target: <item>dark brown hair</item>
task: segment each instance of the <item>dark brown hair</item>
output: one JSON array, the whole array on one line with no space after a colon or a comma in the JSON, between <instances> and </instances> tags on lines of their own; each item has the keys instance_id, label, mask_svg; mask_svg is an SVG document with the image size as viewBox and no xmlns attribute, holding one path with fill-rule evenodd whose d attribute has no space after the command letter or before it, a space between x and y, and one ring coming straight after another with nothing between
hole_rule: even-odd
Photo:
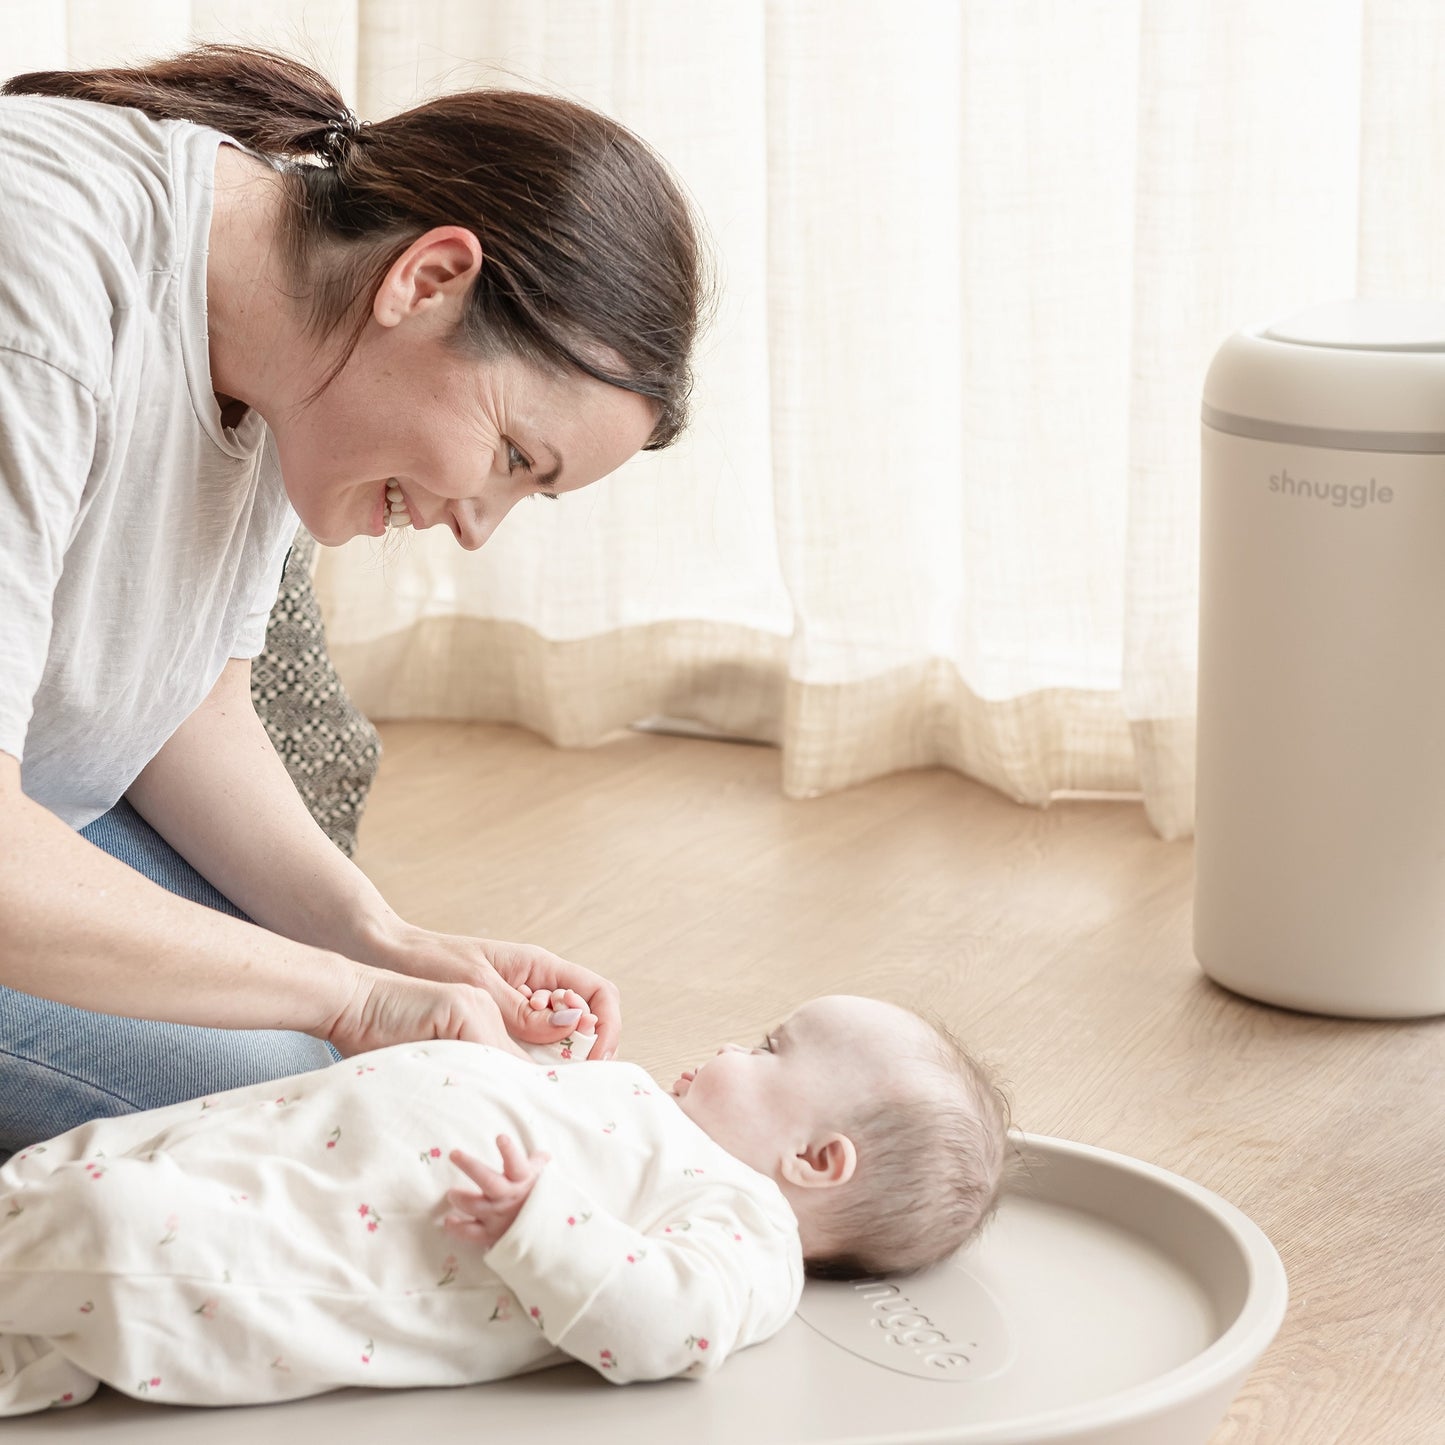
<instances>
[{"instance_id":1,"label":"dark brown hair","mask_svg":"<svg viewBox=\"0 0 1445 1445\"><path fill-rule=\"evenodd\" d=\"M268 51L231 45L206 45L142 67L29 73L11 78L0 93L67 97L135 108L154 118L185 120L215 128L274 163L291 205L287 241L292 269L309 291L312 329L324 339L352 319L352 332L322 389L340 371L366 328L368 302L393 262L414 239L433 227L458 224L477 235L484 257L457 341L480 355L514 354L550 369L569 368L655 400L660 413L647 449L670 444L685 425L693 346L712 296L708 268L691 205L661 158L624 126L574 101L517 90L477 89L449 94L369 126L359 123L331 82L300 62Z\"/></svg>"}]
</instances>

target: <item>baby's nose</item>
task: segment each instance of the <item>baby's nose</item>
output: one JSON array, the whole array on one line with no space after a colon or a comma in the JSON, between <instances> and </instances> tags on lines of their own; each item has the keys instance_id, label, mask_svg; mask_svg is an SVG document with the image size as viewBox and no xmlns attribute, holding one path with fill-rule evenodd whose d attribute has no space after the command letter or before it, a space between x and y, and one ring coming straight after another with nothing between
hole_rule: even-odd
<instances>
[{"instance_id":1,"label":"baby's nose","mask_svg":"<svg viewBox=\"0 0 1445 1445\"><path fill-rule=\"evenodd\" d=\"M743 1046L735 1043L727 1043L719 1047L716 1053L721 1054L729 1052L748 1052Z\"/></svg>"}]
</instances>

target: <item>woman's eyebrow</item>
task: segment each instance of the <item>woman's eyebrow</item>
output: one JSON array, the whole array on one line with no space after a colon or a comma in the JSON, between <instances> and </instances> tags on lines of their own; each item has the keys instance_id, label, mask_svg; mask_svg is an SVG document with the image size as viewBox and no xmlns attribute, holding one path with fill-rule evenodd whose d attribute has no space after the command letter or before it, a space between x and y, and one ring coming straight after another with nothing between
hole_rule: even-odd
<instances>
[{"instance_id":1,"label":"woman's eyebrow","mask_svg":"<svg viewBox=\"0 0 1445 1445\"><path fill-rule=\"evenodd\" d=\"M548 450L552 454L553 465L550 471L535 478L536 483L541 486L552 487L557 481L563 468L563 460L554 447L544 439L539 439L540 445Z\"/></svg>"}]
</instances>

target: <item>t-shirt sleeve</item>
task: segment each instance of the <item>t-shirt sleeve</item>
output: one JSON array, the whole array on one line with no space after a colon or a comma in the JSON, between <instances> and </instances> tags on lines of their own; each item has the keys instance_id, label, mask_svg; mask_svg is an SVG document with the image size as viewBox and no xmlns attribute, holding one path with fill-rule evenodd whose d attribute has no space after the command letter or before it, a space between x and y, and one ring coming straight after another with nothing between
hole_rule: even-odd
<instances>
[{"instance_id":1,"label":"t-shirt sleeve","mask_svg":"<svg viewBox=\"0 0 1445 1445\"><path fill-rule=\"evenodd\" d=\"M278 597L286 561L292 547L292 538L289 534L278 547L266 569L251 602L251 606L240 632L230 650L232 659L254 659L262 652L271 615Z\"/></svg>"},{"instance_id":2,"label":"t-shirt sleeve","mask_svg":"<svg viewBox=\"0 0 1445 1445\"><path fill-rule=\"evenodd\" d=\"M93 394L63 371L26 353L0 347L0 576L0 750L21 759L36 696L44 671L52 633L53 600L95 457L99 411Z\"/></svg>"},{"instance_id":3,"label":"t-shirt sleeve","mask_svg":"<svg viewBox=\"0 0 1445 1445\"><path fill-rule=\"evenodd\" d=\"M553 1345L615 1383L712 1374L732 1352L770 1337L791 1318L801 1293L802 1269L796 1231L783 1230L741 1190L701 1189L690 1207L644 1233L599 1207L551 1163L543 1169L514 1223L486 1255L486 1263L516 1295L526 1314Z\"/></svg>"}]
</instances>

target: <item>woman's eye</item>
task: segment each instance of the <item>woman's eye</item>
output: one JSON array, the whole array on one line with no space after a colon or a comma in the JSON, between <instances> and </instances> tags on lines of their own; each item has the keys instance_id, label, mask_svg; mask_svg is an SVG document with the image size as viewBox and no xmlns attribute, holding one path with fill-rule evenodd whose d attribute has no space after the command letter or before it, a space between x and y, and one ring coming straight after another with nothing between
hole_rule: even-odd
<instances>
[{"instance_id":1,"label":"woman's eye","mask_svg":"<svg viewBox=\"0 0 1445 1445\"><path fill-rule=\"evenodd\" d=\"M525 457L514 444L508 442L508 473L512 473L520 467L530 470L530 464Z\"/></svg>"}]
</instances>

